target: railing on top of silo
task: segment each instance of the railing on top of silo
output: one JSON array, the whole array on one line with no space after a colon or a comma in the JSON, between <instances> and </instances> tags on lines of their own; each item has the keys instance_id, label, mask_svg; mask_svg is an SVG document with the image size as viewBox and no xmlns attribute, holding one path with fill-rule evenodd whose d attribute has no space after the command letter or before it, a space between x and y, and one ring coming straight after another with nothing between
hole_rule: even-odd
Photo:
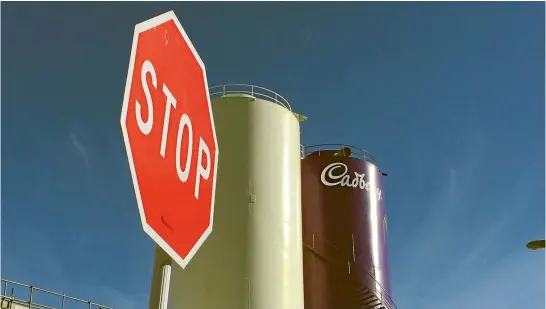
<instances>
[{"instance_id":1,"label":"railing on top of silo","mask_svg":"<svg viewBox=\"0 0 546 309\"><path fill-rule=\"evenodd\" d=\"M363 149L353 146L345 144L317 144L315 145L303 146L302 157L304 157L314 153L318 154L320 156L321 152L327 152L337 151L342 155L363 160L372 164L376 164L375 160L371 154L367 151Z\"/></svg>"},{"instance_id":2,"label":"railing on top of silo","mask_svg":"<svg viewBox=\"0 0 546 309\"><path fill-rule=\"evenodd\" d=\"M209 94L211 98L226 97L232 95L241 95L241 94L250 96L254 98L258 98L270 101L282 106L291 111L293 110L287 100L279 94L269 89L259 86L247 84L224 84L222 85L217 85L209 87Z\"/></svg>"}]
</instances>

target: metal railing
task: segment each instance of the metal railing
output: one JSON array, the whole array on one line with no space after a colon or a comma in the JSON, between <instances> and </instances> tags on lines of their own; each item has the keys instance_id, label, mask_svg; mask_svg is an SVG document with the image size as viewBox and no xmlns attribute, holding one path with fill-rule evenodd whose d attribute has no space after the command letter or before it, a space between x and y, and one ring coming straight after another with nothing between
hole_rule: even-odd
<instances>
[{"instance_id":1,"label":"metal railing","mask_svg":"<svg viewBox=\"0 0 546 309\"><path fill-rule=\"evenodd\" d=\"M78 305L82 308L93 309L113 309L113 308L89 301L88 301L47 290L5 279L1 279L2 287L1 301L2 305L6 302L32 309L70 309ZM21 292L24 288L27 292L22 294L27 296L20 297Z\"/></svg>"},{"instance_id":2,"label":"metal railing","mask_svg":"<svg viewBox=\"0 0 546 309\"><path fill-rule=\"evenodd\" d=\"M217 85L209 87L209 94L211 98L215 98L239 94L249 95L249 96L266 100L271 101L280 105L292 111L291 107L287 100L279 94L269 89L262 87L254 85L246 84L226 84L222 85Z\"/></svg>"},{"instance_id":3,"label":"metal railing","mask_svg":"<svg viewBox=\"0 0 546 309\"><path fill-rule=\"evenodd\" d=\"M350 254L344 254L340 248L325 240L318 238L313 232L311 244L307 244L304 240L304 247L312 251L316 255L333 265L338 267L340 269L345 269L349 275L356 264L356 256L354 250L354 237L353 240L353 252ZM385 309L397 309L395 304L390 295L376 279L369 273L365 271L365 278L358 276L359 283L363 285L379 300L380 300ZM320 247L331 253L329 255L326 251L325 254L320 252ZM336 257L330 256L332 255L336 255ZM362 279L366 282L361 282Z\"/></svg>"},{"instance_id":4,"label":"metal railing","mask_svg":"<svg viewBox=\"0 0 546 309\"><path fill-rule=\"evenodd\" d=\"M315 145L303 146L303 155L304 157L313 153L317 153L319 156L321 152L332 151L341 151L342 154L351 157L360 159L366 161L375 165L375 160L371 154L367 151L363 149L353 146L342 144L319 144ZM345 152L346 149L350 150L350 152L346 153Z\"/></svg>"}]
</instances>

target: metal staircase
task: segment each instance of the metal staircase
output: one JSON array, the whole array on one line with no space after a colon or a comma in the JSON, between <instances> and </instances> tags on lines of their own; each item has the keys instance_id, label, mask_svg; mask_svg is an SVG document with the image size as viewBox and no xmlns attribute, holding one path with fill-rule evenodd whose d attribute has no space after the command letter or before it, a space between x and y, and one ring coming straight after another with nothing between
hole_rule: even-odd
<instances>
[{"instance_id":1,"label":"metal staircase","mask_svg":"<svg viewBox=\"0 0 546 309\"><path fill-rule=\"evenodd\" d=\"M355 292L359 303L359 309L396 309L395 305L388 302L382 300L374 293L369 289L363 285L359 279L352 274L351 279L357 287Z\"/></svg>"},{"instance_id":2,"label":"metal staircase","mask_svg":"<svg viewBox=\"0 0 546 309\"><path fill-rule=\"evenodd\" d=\"M350 301L353 305L355 309L398 309L388 294L372 275L366 274L363 278L358 276L356 272L352 271L355 267L354 261L342 254L339 249L332 244L322 241L318 241L313 234L311 245L304 242L304 248L311 251L315 257L332 267L338 270L338 274L346 277L352 287L356 287L353 296L355 302ZM372 291L367 287L375 287L377 291Z\"/></svg>"}]
</instances>

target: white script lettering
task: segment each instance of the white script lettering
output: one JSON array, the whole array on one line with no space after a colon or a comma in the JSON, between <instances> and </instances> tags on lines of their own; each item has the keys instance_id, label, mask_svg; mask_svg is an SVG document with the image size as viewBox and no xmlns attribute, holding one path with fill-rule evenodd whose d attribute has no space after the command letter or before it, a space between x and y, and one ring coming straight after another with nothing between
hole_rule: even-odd
<instances>
[{"instance_id":1,"label":"white script lettering","mask_svg":"<svg viewBox=\"0 0 546 309\"><path fill-rule=\"evenodd\" d=\"M368 181L365 180L365 173L361 173L353 172L354 176L353 180L348 173L348 167L343 163L339 162L335 162L330 164L324 168L321 174L321 181L324 185L329 187L338 186L354 188L359 188L368 191L372 190L376 192L377 201L382 200L382 193L380 189L376 187Z\"/></svg>"}]
</instances>

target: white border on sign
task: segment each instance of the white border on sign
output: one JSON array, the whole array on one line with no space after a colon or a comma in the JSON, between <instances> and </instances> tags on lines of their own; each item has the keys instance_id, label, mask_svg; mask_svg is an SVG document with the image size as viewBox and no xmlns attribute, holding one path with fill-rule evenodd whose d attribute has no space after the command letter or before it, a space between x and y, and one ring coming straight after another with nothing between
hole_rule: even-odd
<instances>
[{"instance_id":1,"label":"white border on sign","mask_svg":"<svg viewBox=\"0 0 546 309\"><path fill-rule=\"evenodd\" d=\"M126 84L120 121L128 159L133 183L142 225L144 230L152 239L157 244L178 264L184 269L203 244L212 231L214 214L215 194L219 152L214 122L211 105L205 66L203 62L175 14L173 10L165 13L140 23L135 26ZM207 100L215 147L215 159L211 203L210 222L208 227L184 259L179 255L165 242L163 238L152 229L147 223L140 193L129 140L126 126L125 126L133 73L139 34L143 32L158 26L171 20L173 20L191 50L193 55L198 62L202 70Z\"/></svg>"}]
</instances>

